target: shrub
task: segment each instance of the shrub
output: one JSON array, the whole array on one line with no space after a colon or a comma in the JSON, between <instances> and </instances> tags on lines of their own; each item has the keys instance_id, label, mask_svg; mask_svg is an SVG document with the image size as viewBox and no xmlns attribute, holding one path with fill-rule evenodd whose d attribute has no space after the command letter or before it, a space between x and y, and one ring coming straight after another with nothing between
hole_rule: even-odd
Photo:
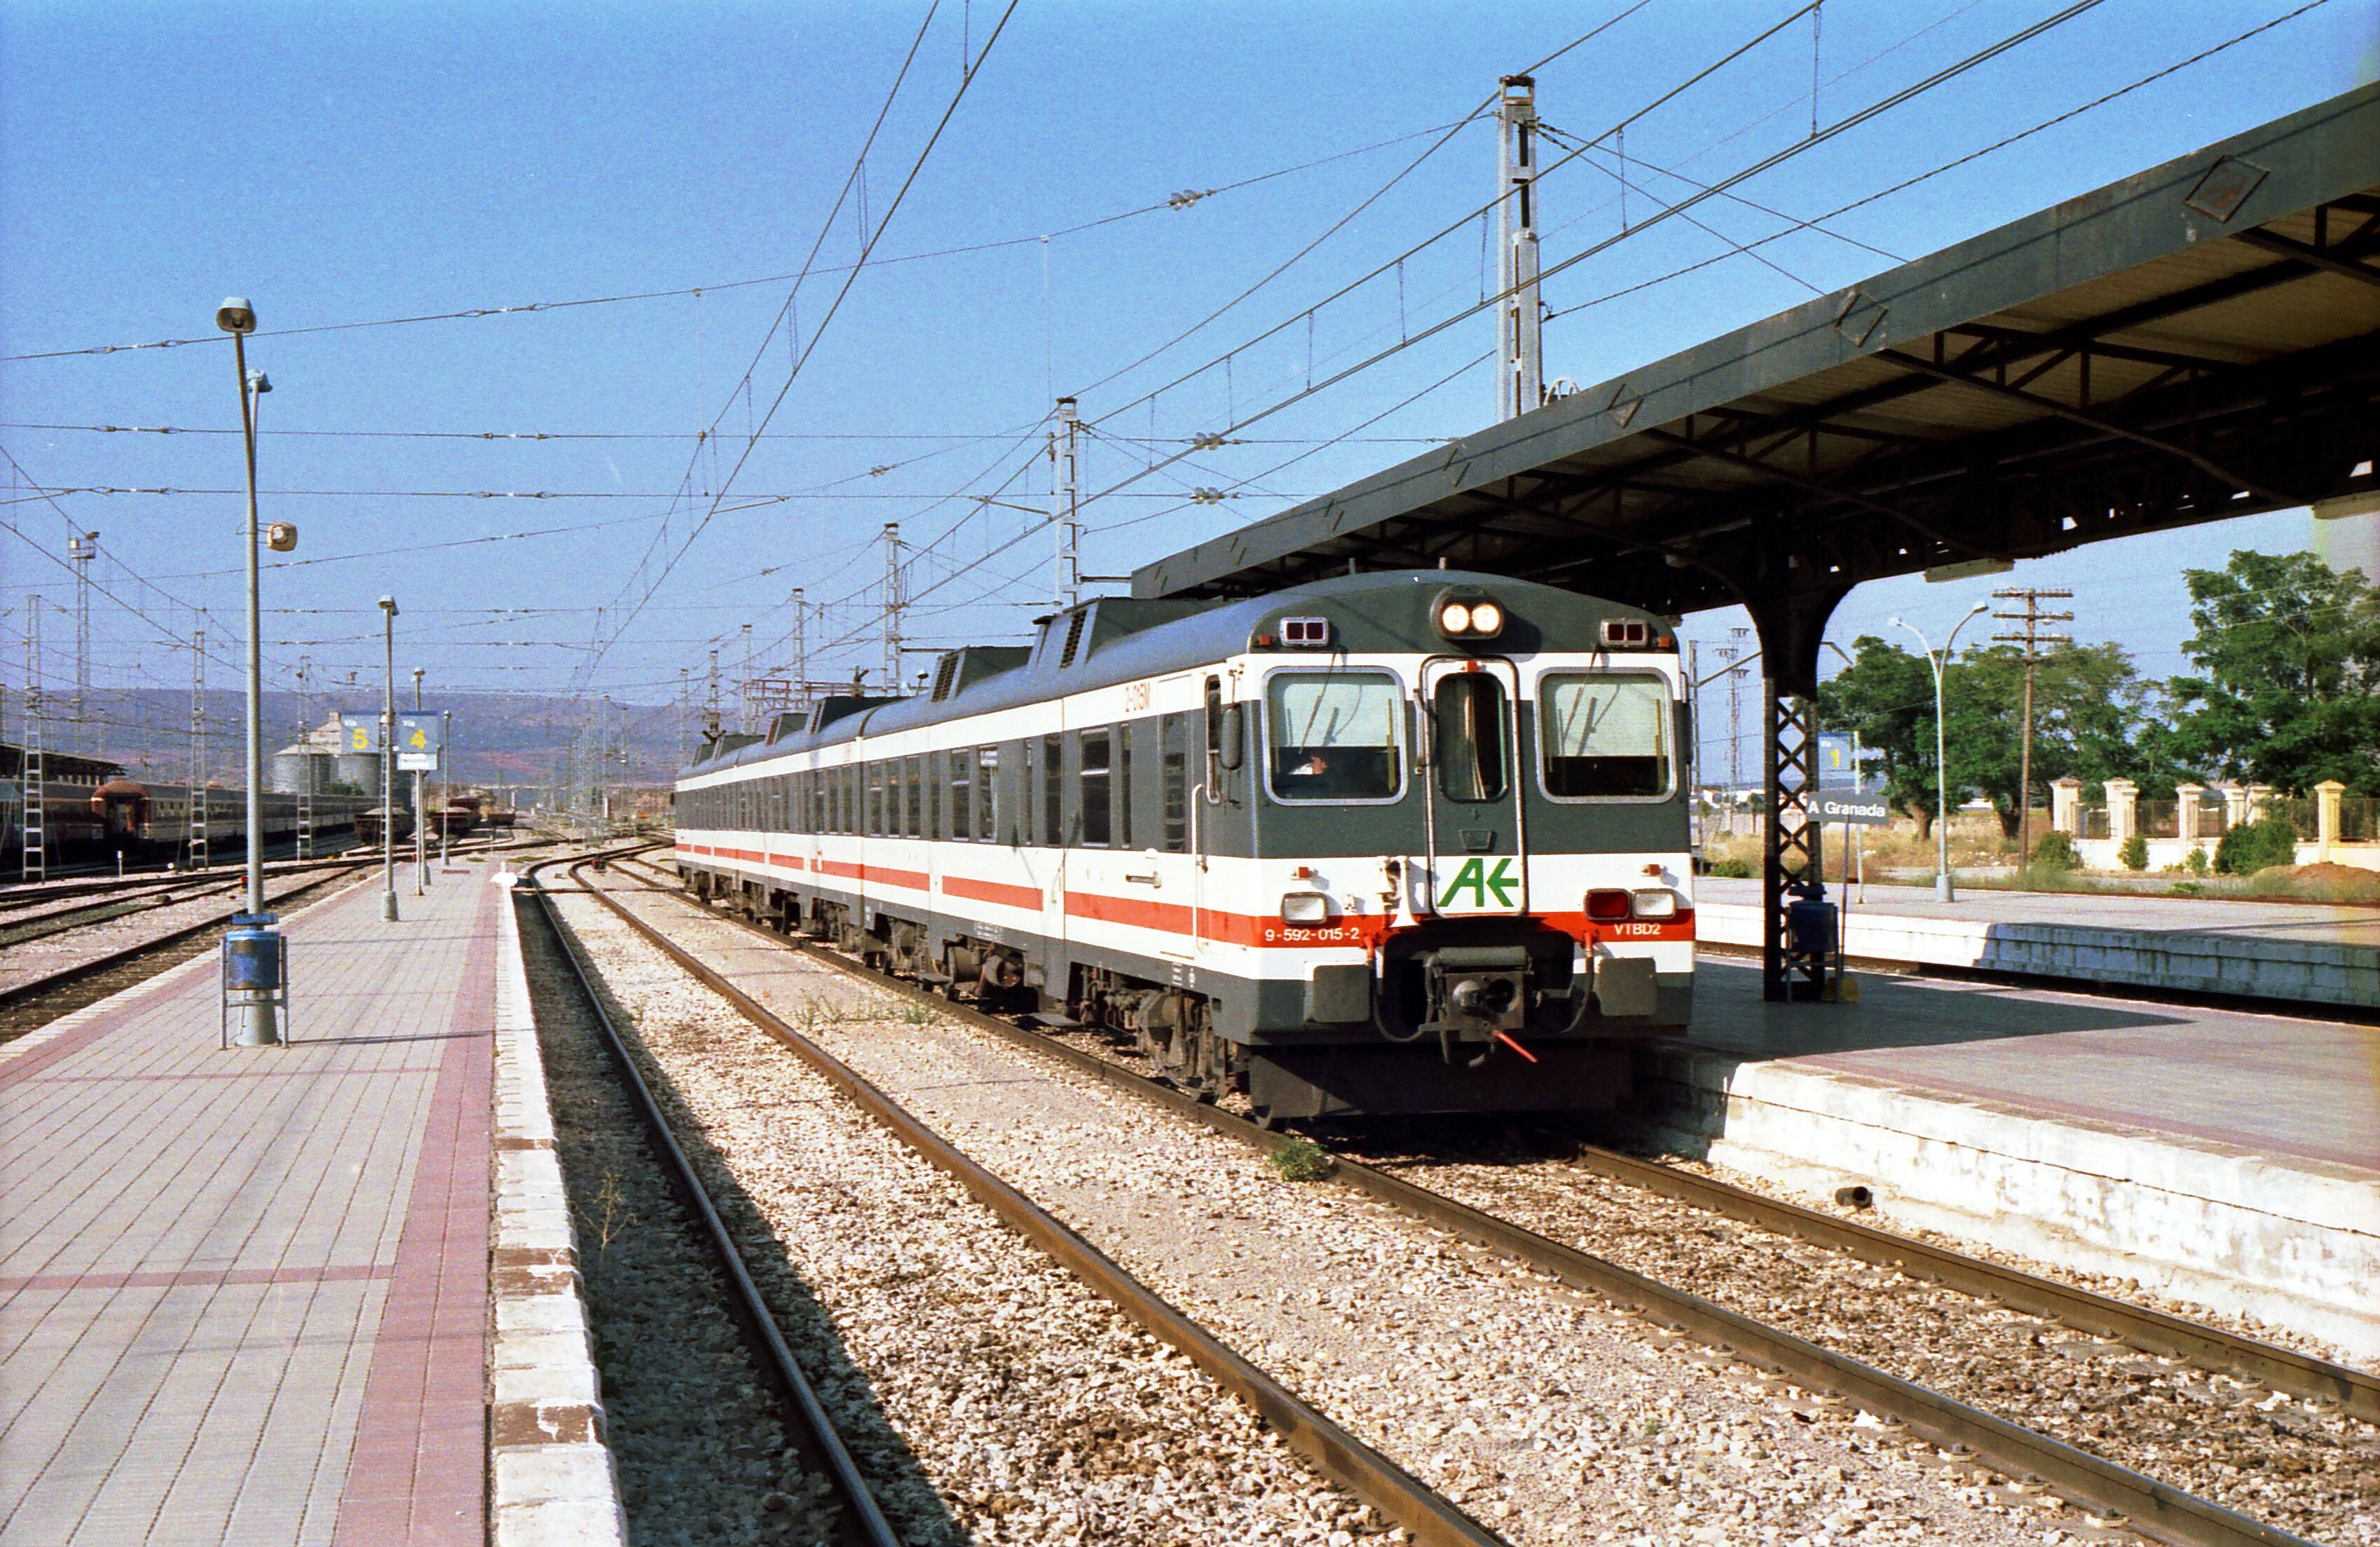
<instances>
[{"instance_id":1,"label":"shrub","mask_svg":"<svg viewBox=\"0 0 2380 1547\"><path fill-rule=\"evenodd\" d=\"M1327 1177L1335 1170L1336 1161L1321 1146L1307 1139L1296 1138L1287 1141L1270 1154L1268 1161L1275 1173L1285 1181L1297 1182L1318 1181Z\"/></svg>"},{"instance_id":2,"label":"shrub","mask_svg":"<svg viewBox=\"0 0 2380 1547\"><path fill-rule=\"evenodd\" d=\"M2138 872L2146 871L2149 858L2146 841L2143 834L2135 833L2129 836L2119 850L2119 858L2121 864L2128 870Z\"/></svg>"},{"instance_id":3,"label":"shrub","mask_svg":"<svg viewBox=\"0 0 2380 1547\"><path fill-rule=\"evenodd\" d=\"M1737 858L1724 858L1711 861L1707 872L1714 877L1742 879L1750 877L1753 873L1749 861Z\"/></svg>"},{"instance_id":4,"label":"shrub","mask_svg":"<svg viewBox=\"0 0 2380 1547\"><path fill-rule=\"evenodd\" d=\"M2044 835L2034 847L2028 869L2048 874L2062 874L2073 872L2081 868L2081 861L2067 834L2053 831Z\"/></svg>"},{"instance_id":5,"label":"shrub","mask_svg":"<svg viewBox=\"0 0 2380 1547\"><path fill-rule=\"evenodd\" d=\"M2287 820L2270 817L2227 830L2216 848L2214 868L2224 874L2249 875L2271 867L2294 865L2296 842L2293 828Z\"/></svg>"},{"instance_id":6,"label":"shrub","mask_svg":"<svg viewBox=\"0 0 2380 1547\"><path fill-rule=\"evenodd\" d=\"M2210 866L2206 853L2204 849L2193 846L2185 851L2184 867L2192 875L2202 877L2208 873Z\"/></svg>"}]
</instances>

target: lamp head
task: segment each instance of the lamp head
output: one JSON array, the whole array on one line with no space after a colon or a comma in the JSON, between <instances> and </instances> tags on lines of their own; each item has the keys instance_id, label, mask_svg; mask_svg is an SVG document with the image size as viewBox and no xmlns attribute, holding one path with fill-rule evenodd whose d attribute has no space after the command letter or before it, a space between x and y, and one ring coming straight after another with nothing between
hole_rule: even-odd
<instances>
[{"instance_id":1,"label":"lamp head","mask_svg":"<svg viewBox=\"0 0 2380 1547\"><path fill-rule=\"evenodd\" d=\"M393 596L384 596L380 598L377 604L391 618L398 615L397 603Z\"/></svg>"},{"instance_id":2,"label":"lamp head","mask_svg":"<svg viewBox=\"0 0 2380 1547\"><path fill-rule=\"evenodd\" d=\"M236 335L248 335L256 329L256 316L249 300L242 297L230 297L219 306L216 315L216 324L220 330Z\"/></svg>"},{"instance_id":3,"label":"lamp head","mask_svg":"<svg viewBox=\"0 0 2380 1547\"><path fill-rule=\"evenodd\" d=\"M273 392L273 386L266 372L259 369L249 373L249 384L251 392L260 396Z\"/></svg>"}]
</instances>

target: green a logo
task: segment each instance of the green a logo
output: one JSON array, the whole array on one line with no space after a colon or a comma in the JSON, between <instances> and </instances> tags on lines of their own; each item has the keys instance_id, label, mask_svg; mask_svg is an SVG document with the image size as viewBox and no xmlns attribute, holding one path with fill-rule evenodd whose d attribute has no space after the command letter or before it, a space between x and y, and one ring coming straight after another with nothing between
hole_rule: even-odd
<instances>
[{"instance_id":1,"label":"green a logo","mask_svg":"<svg viewBox=\"0 0 2380 1547\"><path fill-rule=\"evenodd\" d=\"M1488 907L1488 894L1493 893L1496 906L1505 907L1513 906L1512 891L1518 886L1518 878L1510 873L1513 860L1508 857L1495 859L1493 870L1488 870L1484 859L1475 857L1466 860L1444 890L1437 905L1440 910L1451 909L1457 895L1467 888L1471 894L1474 908L1483 910Z\"/></svg>"}]
</instances>

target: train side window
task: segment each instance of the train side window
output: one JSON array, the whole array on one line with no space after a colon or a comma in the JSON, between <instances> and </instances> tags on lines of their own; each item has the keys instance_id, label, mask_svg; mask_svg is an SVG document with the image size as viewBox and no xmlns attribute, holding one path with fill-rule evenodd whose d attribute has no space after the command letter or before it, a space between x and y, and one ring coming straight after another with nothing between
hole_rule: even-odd
<instances>
[{"instance_id":1,"label":"train side window","mask_svg":"<svg viewBox=\"0 0 2380 1547\"><path fill-rule=\"evenodd\" d=\"M943 829L943 791L947 764L941 755L933 753L922 754L922 762L925 773L925 836L929 842L940 841Z\"/></svg>"},{"instance_id":2,"label":"train side window","mask_svg":"<svg viewBox=\"0 0 2380 1547\"><path fill-rule=\"evenodd\" d=\"M1038 739L1027 737L1021 743L1022 761L1018 772L1020 798L1014 814L1019 842L1030 847L1036 841L1034 823L1038 806L1037 792L1039 775L1040 755Z\"/></svg>"},{"instance_id":3,"label":"train side window","mask_svg":"<svg viewBox=\"0 0 2380 1547\"><path fill-rule=\"evenodd\" d=\"M884 789L884 764L880 761L871 760L865 764L864 835L881 836L885 833Z\"/></svg>"},{"instance_id":4,"label":"train side window","mask_svg":"<svg viewBox=\"0 0 2380 1547\"><path fill-rule=\"evenodd\" d=\"M1208 801L1220 799L1221 792L1221 727L1223 706L1220 677L1210 676L1204 680L1205 775L1204 795Z\"/></svg>"},{"instance_id":5,"label":"train side window","mask_svg":"<svg viewBox=\"0 0 2380 1547\"><path fill-rule=\"evenodd\" d=\"M923 815L924 780L921 757L912 755L906 759L904 779L906 811L905 832L907 836L917 838L924 835Z\"/></svg>"},{"instance_id":6,"label":"train side window","mask_svg":"<svg viewBox=\"0 0 2380 1547\"><path fill-rule=\"evenodd\" d=\"M1161 716L1160 734L1160 747L1163 848L1170 853L1186 852L1188 810L1186 770L1187 749L1186 715L1177 713Z\"/></svg>"},{"instance_id":7,"label":"train side window","mask_svg":"<svg viewBox=\"0 0 2380 1547\"><path fill-rule=\"evenodd\" d=\"M1063 817L1062 737L1050 734L1042 738L1042 763L1043 843L1050 847L1063 847L1066 842Z\"/></svg>"},{"instance_id":8,"label":"train side window","mask_svg":"<svg viewBox=\"0 0 2380 1547\"><path fill-rule=\"evenodd\" d=\"M1135 723L1127 722L1116 726L1114 747L1114 840L1117 847L1131 847L1133 843L1134 794L1132 782L1133 763L1133 746L1136 728Z\"/></svg>"},{"instance_id":9,"label":"train side window","mask_svg":"<svg viewBox=\"0 0 2380 1547\"><path fill-rule=\"evenodd\" d=\"M1550 674L1541 680L1538 722L1544 793L1556 799L1659 798L1668 795L1673 785L1670 742L1671 698L1668 684L1659 676Z\"/></svg>"},{"instance_id":10,"label":"train side window","mask_svg":"<svg viewBox=\"0 0 2380 1547\"><path fill-rule=\"evenodd\" d=\"M998 834L999 802L997 793L1000 755L998 747L985 747L977 749L976 807L977 836L980 841L995 841Z\"/></svg>"},{"instance_id":11,"label":"train side window","mask_svg":"<svg viewBox=\"0 0 2380 1547\"><path fill-rule=\"evenodd\" d=\"M1078 795L1080 817L1080 843L1089 847L1108 847L1111 843L1111 734L1106 728L1079 732L1078 755Z\"/></svg>"},{"instance_id":12,"label":"train side window","mask_svg":"<svg viewBox=\"0 0 2380 1547\"><path fill-rule=\"evenodd\" d=\"M948 753L950 790L950 834L954 841L972 841L974 834L974 819L971 808L972 780L975 752L971 748Z\"/></svg>"},{"instance_id":13,"label":"train side window","mask_svg":"<svg viewBox=\"0 0 2380 1547\"><path fill-rule=\"evenodd\" d=\"M1399 755L1402 698L1396 679L1383 671L1278 672L1267 682L1267 781L1273 799L1283 802L1392 801L1401 798L1403 759Z\"/></svg>"}]
</instances>

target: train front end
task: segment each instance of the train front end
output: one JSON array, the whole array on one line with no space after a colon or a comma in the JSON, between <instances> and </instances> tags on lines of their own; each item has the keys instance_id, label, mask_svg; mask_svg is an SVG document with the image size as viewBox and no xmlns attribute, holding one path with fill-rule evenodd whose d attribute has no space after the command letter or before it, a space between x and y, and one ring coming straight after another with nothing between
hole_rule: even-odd
<instances>
[{"instance_id":1,"label":"train front end","mask_svg":"<svg viewBox=\"0 0 2380 1547\"><path fill-rule=\"evenodd\" d=\"M1283 594L1252 633L1237 682L1239 730L1216 738L1214 781L1216 838L1235 847L1234 796L1247 817L1234 910L1255 921L1240 950L1218 950L1211 965L1246 977L1246 994L1219 993L1217 1028L1240 1046L1250 1100L1283 1118L1356 1113L1588 1110L1612 1105L1627 1094L1635 1050L1649 1038L1682 1031L1691 1016L1694 948L1686 694L1673 628L1661 617L1507 578L1423 572L1342 580Z\"/></svg>"}]
</instances>

